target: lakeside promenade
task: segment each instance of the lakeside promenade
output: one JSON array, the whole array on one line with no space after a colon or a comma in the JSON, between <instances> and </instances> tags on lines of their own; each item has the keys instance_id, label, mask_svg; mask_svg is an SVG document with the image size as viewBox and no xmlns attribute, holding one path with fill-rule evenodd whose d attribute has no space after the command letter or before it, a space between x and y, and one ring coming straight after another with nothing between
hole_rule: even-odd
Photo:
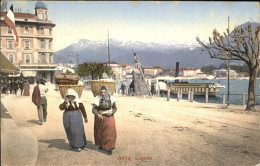
<instances>
[{"instance_id":1,"label":"lakeside promenade","mask_svg":"<svg viewBox=\"0 0 260 166\"><path fill-rule=\"evenodd\" d=\"M202 103L195 102L191 103L184 100L177 102L175 98L169 101L165 98L161 98L157 97L151 98L128 96L123 96L115 94L118 110L115 115L117 134L116 148L111 157L105 154L94 145L94 117L91 111L91 103L94 98L91 91L83 91L82 99L87 113L89 122L84 124L88 144L86 148L80 152L75 152L70 150L63 126L62 120L63 112L58 107L61 100L59 92L54 90L55 86L52 84L47 84L49 91L47 94L48 106L48 120L42 126L38 124L38 117L36 107L31 101L31 97L21 96L16 96L12 94L6 95L1 95L1 101L3 105L1 108L1 165L36 165L40 166L53 165L179 165L255 165L260 163L260 107L257 106L257 112L249 112L245 111L245 106L232 105L228 108L220 104ZM32 95L33 86L31 84L30 92Z\"/></svg>"}]
</instances>

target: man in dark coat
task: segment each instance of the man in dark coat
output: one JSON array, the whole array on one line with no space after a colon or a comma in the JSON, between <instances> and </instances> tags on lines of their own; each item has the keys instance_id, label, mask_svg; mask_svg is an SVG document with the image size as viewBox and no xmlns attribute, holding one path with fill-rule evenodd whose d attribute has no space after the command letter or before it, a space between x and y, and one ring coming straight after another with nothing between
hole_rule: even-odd
<instances>
[{"instance_id":1,"label":"man in dark coat","mask_svg":"<svg viewBox=\"0 0 260 166\"><path fill-rule=\"evenodd\" d=\"M14 91L15 95L17 95L18 87L19 89L18 85L18 81L14 81Z\"/></svg>"},{"instance_id":2,"label":"man in dark coat","mask_svg":"<svg viewBox=\"0 0 260 166\"><path fill-rule=\"evenodd\" d=\"M14 85L15 87L14 83L15 85L15 81L12 79L10 82L10 94L12 94L14 90Z\"/></svg>"},{"instance_id":3,"label":"man in dark coat","mask_svg":"<svg viewBox=\"0 0 260 166\"><path fill-rule=\"evenodd\" d=\"M121 84L122 95L126 94L125 93L126 85L125 87L124 83Z\"/></svg>"},{"instance_id":4,"label":"man in dark coat","mask_svg":"<svg viewBox=\"0 0 260 166\"><path fill-rule=\"evenodd\" d=\"M23 80L20 80L19 83L19 87L21 91L21 97L23 92L24 87L24 83Z\"/></svg>"},{"instance_id":5,"label":"man in dark coat","mask_svg":"<svg viewBox=\"0 0 260 166\"><path fill-rule=\"evenodd\" d=\"M155 93L155 91L154 82L153 84L152 82L151 87L151 93L153 97Z\"/></svg>"},{"instance_id":6,"label":"man in dark coat","mask_svg":"<svg viewBox=\"0 0 260 166\"><path fill-rule=\"evenodd\" d=\"M41 99L39 85L39 81L36 81L37 84L34 88L32 96L32 102L37 106L37 110L38 110L41 104ZM40 119L40 125L42 125L42 121Z\"/></svg>"}]
</instances>

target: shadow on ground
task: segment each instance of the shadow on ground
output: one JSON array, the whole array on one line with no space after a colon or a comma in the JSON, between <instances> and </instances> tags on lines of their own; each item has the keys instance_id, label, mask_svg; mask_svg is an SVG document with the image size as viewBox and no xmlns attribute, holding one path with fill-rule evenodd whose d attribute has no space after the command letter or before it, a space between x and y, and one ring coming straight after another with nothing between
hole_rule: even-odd
<instances>
[{"instance_id":1,"label":"shadow on ground","mask_svg":"<svg viewBox=\"0 0 260 166\"><path fill-rule=\"evenodd\" d=\"M1 118L12 119L13 119L6 108L5 107L1 101Z\"/></svg>"},{"instance_id":2,"label":"shadow on ground","mask_svg":"<svg viewBox=\"0 0 260 166\"><path fill-rule=\"evenodd\" d=\"M52 139L48 140L39 140L39 142L49 144L48 147L51 148L55 148L65 150L69 150L70 148L69 149L69 144L65 142L65 139Z\"/></svg>"},{"instance_id":3,"label":"shadow on ground","mask_svg":"<svg viewBox=\"0 0 260 166\"><path fill-rule=\"evenodd\" d=\"M38 124L39 126L39 120L27 120L28 123Z\"/></svg>"},{"instance_id":4,"label":"shadow on ground","mask_svg":"<svg viewBox=\"0 0 260 166\"><path fill-rule=\"evenodd\" d=\"M71 150L71 148L70 148L68 143L66 143L65 139L52 139L48 140L39 140L39 142L49 144L48 147L49 148L54 148L64 150ZM105 153L106 155L106 152L104 151L99 150L93 143L92 141L88 141L87 139L87 144L85 148L86 151L88 149L97 151L101 153Z\"/></svg>"}]
</instances>

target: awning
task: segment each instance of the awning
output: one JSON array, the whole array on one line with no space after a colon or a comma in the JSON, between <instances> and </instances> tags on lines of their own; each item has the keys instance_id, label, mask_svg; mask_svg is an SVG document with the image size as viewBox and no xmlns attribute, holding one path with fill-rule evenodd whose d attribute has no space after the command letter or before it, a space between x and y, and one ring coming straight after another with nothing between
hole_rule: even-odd
<instances>
[{"instance_id":1,"label":"awning","mask_svg":"<svg viewBox=\"0 0 260 166\"><path fill-rule=\"evenodd\" d=\"M35 77L37 73L37 71L22 71L23 76L26 77Z\"/></svg>"},{"instance_id":2,"label":"awning","mask_svg":"<svg viewBox=\"0 0 260 166\"><path fill-rule=\"evenodd\" d=\"M19 72L19 69L14 65L4 56L2 52L1 51L0 58L0 72L3 73L8 73Z\"/></svg>"}]
</instances>

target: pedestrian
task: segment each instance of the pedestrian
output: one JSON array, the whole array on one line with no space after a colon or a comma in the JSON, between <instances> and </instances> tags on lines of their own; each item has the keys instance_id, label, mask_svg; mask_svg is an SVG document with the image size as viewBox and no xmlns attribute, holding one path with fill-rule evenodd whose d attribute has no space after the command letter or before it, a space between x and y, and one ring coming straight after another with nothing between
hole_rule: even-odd
<instances>
[{"instance_id":1,"label":"pedestrian","mask_svg":"<svg viewBox=\"0 0 260 166\"><path fill-rule=\"evenodd\" d=\"M22 97L24 87L24 83L23 79L19 81L19 87L21 91L21 95Z\"/></svg>"},{"instance_id":2,"label":"pedestrian","mask_svg":"<svg viewBox=\"0 0 260 166\"><path fill-rule=\"evenodd\" d=\"M100 95L97 95L94 99L93 103L92 104L92 112L95 116L94 123L94 132L95 144L100 150L104 150L109 154L107 155L112 155L112 150L115 149L116 138L117 136L115 122L114 115L117 110L115 99L112 95L111 97L108 87L102 86L100 90Z\"/></svg>"},{"instance_id":3,"label":"pedestrian","mask_svg":"<svg viewBox=\"0 0 260 166\"><path fill-rule=\"evenodd\" d=\"M11 81L9 80L7 80L6 89L6 95L8 95L8 91L12 92L11 91L10 89L12 88L10 88L11 86Z\"/></svg>"},{"instance_id":4,"label":"pedestrian","mask_svg":"<svg viewBox=\"0 0 260 166\"><path fill-rule=\"evenodd\" d=\"M29 92L30 86L30 85L28 81L29 80L25 80L24 85L23 83L24 88L24 92L23 95L26 96L30 96L30 90Z\"/></svg>"},{"instance_id":5,"label":"pedestrian","mask_svg":"<svg viewBox=\"0 0 260 166\"><path fill-rule=\"evenodd\" d=\"M33 91L32 98L33 103L37 106L39 122L40 125L42 125L42 122L46 122L47 118L47 104L46 93L48 92L48 88L44 85L44 81L41 81L39 85L39 81L37 81L37 85L35 86Z\"/></svg>"},{"instance_id":6,"label":"pedestrian","mask_svg":"<svg viewBox=\"0 0 260 166\"><path fill-rule=\"evenodd\" d=\"M122 94L123 96L125 93L125 88L126 88L123 82L122 82L121 86Z\"/></svg>"},{"instance_id":7,"label":"pedestrian","mask_svg":"<svg viewBox=\"0 0 260 166\"><path fill-rule=\"evenodd\" d=\"M10 84L10 94L12 94L14 90L14 85L15 83L13 79L11 79Z\"/></svg>"},{"instance_id":8,"label":"pedestrian","mask_svg":"<svg viewBox=\"0 0 260 166\"><path fill-rule=\"evenodd\" d=\"M155 93L155 88L154 83L151 83L151 93L153 97Z\"/></svg>"},{"instance_id":9,"label":"pedestrian","mask_svg":"<svg viewBox=\"0 0 260 166\"><path fill-rule=\"evenodd\" d=\"M83 104L76 91L72 89L68 89L63 101L62 102L59 106L60 110L65 110L63 114L63 123L66 134L69 141L70 147L74 150L75 150L79 152L87 145L86 139L83 122L82 119L82 114L84 118L84 122L87 123L88 121L86 112Z\"/></svg>"},{"instance_id":10,"label":"pedestrian","mask_svg":"<svg viewBox=\"0 0 260 166\"><path fill-rule=\"evenodd\" d=\"M16 81L18 80L14 81L14 91L15 95L17 95L18 87L19 89L18 81Z\"/></svg>"},{"instance_id":11,"label":"pedestrian","mask_svg":"<svg viewBox=\"0 0 260 166\"><path fill-rule=\"evenodd\" d=\"M2 94L3 93L4 85L4 81L2 79L1 77L1 79L0 82L1 80L0 86L1 90L0 93Z\"/></svg>"}]
</instances>

